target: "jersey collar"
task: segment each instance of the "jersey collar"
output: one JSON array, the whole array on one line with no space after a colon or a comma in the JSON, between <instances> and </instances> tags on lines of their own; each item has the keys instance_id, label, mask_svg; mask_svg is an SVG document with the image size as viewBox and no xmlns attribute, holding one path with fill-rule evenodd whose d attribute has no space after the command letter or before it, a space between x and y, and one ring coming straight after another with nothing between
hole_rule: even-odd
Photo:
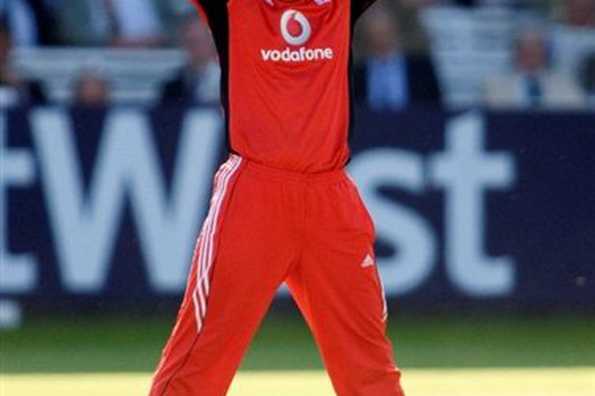
<instances>
[{"instance_id":1,"label":"jersey collar","mask_svg":"<svg viewBox=\"0 0 595 396\"><path fill-rule=\"evenodd\" d=\"M276 0L262 0L266 3L271 6L275 6L275 4L280 2L283 3L291 3L290 1ZM311 0L319 6L323 6L324 5L332 2L332 0Z\"/></svg>"}]
</instances>

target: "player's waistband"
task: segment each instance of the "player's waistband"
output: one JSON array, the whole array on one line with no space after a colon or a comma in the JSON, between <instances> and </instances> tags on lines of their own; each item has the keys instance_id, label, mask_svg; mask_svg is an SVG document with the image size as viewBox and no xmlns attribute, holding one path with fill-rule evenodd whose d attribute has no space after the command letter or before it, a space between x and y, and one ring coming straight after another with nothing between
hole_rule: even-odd
<instances>
[{"instance_id":1,"label":"player's waistband","mask_svg":"<svg viewBox=\"0 0 595 396\"><path fill-rule=\"evenodd\" d=\"M344 180L348 177L345 169L340 169L328 171L312 173L306 173L276 168L261 164L236 155L232 153L231 158L237 157L242 159L244 170L242 171L246 174L258 177L269 181L290 182L295 182L309 184L332 183Z\"/></svg>"}]
</instances>

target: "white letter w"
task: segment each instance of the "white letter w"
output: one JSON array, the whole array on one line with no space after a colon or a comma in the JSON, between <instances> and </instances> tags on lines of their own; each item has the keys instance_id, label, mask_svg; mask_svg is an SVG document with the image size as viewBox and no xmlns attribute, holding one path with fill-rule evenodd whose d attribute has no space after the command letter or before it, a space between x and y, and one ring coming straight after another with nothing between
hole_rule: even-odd
<instances>
[{"instance_id":1,"label":"white letter w","mask_svg":"<svg viewBox=\"0 0 595 396\"><path fill-rule=\"evenodd\" d=\"M125 199L129 196L151 285L159 292L173 292L181 290L184 286L189 257L191 253L202 207L209 189L210 174L218 153L218 140L220 120L215 111L199 111L189 114L185 121L178 148L170 196L168 201L159 159L151 137L149 121L142 112L131 110L117 110L109 114L99 147L87 195L83 192L81 172L72 136L73 132L66 114L56 110L40 109L32 114L32 128L35 143L38 149L43 182L48 209L56 244L60 271L64 285L70 292L91 293L99 291L105 286Z\"/></svg>"}]
</instances>

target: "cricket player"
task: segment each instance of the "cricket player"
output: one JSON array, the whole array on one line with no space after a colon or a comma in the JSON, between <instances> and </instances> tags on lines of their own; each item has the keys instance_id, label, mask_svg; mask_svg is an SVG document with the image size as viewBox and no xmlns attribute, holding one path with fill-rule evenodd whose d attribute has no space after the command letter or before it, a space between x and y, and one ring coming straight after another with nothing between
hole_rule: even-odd
<instances>
[{"instance_id":1,"label":"cricket player","mask_svg":"<svg viewBox=\"0 0 595 396\"><path fill-rule=\"evenodd\" d=\"M385 335L387 309L373 249L375 235L374 226L355 185L344 169L350 156L348 141L353 125L351 77L353 25L374 0L199 0L195 3L211 28L222 69L222 100L225 113L230 156L215 175L210 209L197 241L186 291L174 328L154 375L150 396L218 396L225 395L253 336L281 283L285 282L314 335L336 393L341 396L402 396L400 373L395 364L391 343Z\"/></svg>"}]
</instances>

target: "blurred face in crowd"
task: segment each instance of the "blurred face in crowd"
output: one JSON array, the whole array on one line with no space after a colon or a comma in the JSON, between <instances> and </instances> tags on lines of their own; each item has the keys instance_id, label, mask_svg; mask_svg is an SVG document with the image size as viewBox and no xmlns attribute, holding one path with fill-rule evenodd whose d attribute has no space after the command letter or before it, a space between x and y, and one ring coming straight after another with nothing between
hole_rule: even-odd
<instances>
[{"instance_id":1,"label":"blurred face in crowd","mask_svg":"<svg viewBox=\"0 0 595 396\"><path fill-rule=\"evenodd\" d=\"M101 106L106 104L109 99L109 91L107 82L100 77L90 74L85 74L79 79L75 95L75 99L77 104L88 106Z\"/></svg>"},{"instance_id":2,"label":"blurred face in crowd","mask_svg":"<svg viewBox=\"0 0 595 396\"><path fill-rule=\"evenodd\" d=\"M520 70L526 73L536 73L546 68L547 68L547 48L545 40L541 33L537 32L527 32L522 33L518 41L517 54L517 65Z\"/></svg>"},{"instance_id":3,"label":"blurred face in crowd","mask_svg":"<svg viewBox=\"0 0 595 396\"><path fill-rule=\"evenodd\" d=\"M188 22L182 27L182 44L188 55L191 68L200 69L212 59L214 55L214 48L211 36L206 26L201 23L196 19Z\"/></svg>"},{"instance_id":4,"label":"blurred face in crowd","mask_svg":"<svg viewBox=\"0 0 595 396\"><path fill-rule=\"evenodd\" d=\"M366 42L365 45L368 51L369 55L380 57L390 56L399 50L399 31L396 20L389 12L376 12L367 17L364 28Z\"/></svg>"},{"instance_id":5,"label":"blurred face in crowd","mask_svg":"<svg viewBox=\"0 0 595 396\"><path fill-rule=\"evenodd\" d=\"M574 26L595 27L595 0L565 0L566 9L566 13L567 23L568 23Z\"/></svg>"},{"instance_id":6,"label":"blurred face in crowd","mask_svg":"<svg viewBox=\"0 0 595 396\"><path fill-rule=\"evenodd\" d=\"M10 39L8 35L4 30L0 30L0 68L2 68L6 65L8 64L8 59L11 46Z\"/></svg>"}]
</instances>

